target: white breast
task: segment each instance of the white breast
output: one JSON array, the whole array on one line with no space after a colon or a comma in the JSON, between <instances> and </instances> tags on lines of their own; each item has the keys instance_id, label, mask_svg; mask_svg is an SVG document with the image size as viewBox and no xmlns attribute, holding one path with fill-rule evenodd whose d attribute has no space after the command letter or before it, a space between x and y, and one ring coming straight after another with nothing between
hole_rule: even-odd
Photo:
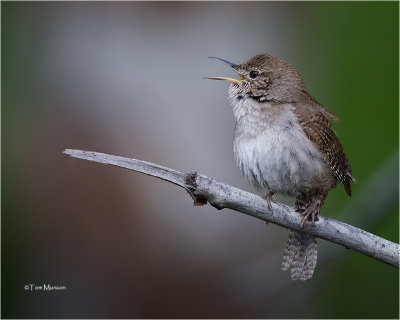
<instances>
[{"instance_id":1,"label":"white breast","mask_svg":"<svg viewBox=\"0 0 400 320\"><path fill-rule=\"evenodd\" d=\"M297 120L296 116L293 112L293 106L287 105L281 110L276 110L276 106L265 103L262 110L254 110L248 107L237 119L233 143L234 155L240 169L245 176L255 187L296 197L300 193L315 188L315 185L329 189L332 182L330 169L324 162L321 154L313 144L305 135Z\"/></svg>"}]
</instances>

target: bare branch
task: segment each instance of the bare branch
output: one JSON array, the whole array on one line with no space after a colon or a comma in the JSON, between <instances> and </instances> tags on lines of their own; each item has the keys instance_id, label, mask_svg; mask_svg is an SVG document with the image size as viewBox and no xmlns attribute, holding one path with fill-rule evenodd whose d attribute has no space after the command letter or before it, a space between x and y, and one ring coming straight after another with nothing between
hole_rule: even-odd
<instances>
[{"instance_id":1,"label":"bare branch","mask_svg":"<svg viewBox=\"0 0 400 320\"><path fill-rule=\"evenodd\" d=\"M399 245L348 224L321 216L314 226L307 224L300 228L301 216L290 207L280 203L272 203L272 211L269 210L266 201L256 195L217 181L195 172L186 174L164 167L149 162L95 152L68 149L63 152L76 158L112 165L147 174L175 184L187 190L193 199L195 205L203 205L208 202L218 209L228 208L293 230L300 230L318 237L341 245L359 252L395 267L399 268Z\"/></svg>"}]
</instances>

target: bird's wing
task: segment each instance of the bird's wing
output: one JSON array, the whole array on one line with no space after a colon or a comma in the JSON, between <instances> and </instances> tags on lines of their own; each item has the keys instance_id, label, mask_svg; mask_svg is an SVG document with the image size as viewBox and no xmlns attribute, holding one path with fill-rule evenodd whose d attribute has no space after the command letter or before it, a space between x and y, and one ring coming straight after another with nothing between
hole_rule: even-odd
<instances>
[{"instance_id":1,"label":"bird's wing","mask_svg":"<svg viewBox=\"0 0 400 320\"><path fill-rule=\"evenodd\" d=\"M351 182L356 182L352 175L351 166L340 142L334 133L332 125L328 118L317 108L307 107L297 105L294 111L305 134L317 147L324 157L326 162L327 163L337 179L343 184L348 195L351 196Z\"/></svg>"}]
</instances>

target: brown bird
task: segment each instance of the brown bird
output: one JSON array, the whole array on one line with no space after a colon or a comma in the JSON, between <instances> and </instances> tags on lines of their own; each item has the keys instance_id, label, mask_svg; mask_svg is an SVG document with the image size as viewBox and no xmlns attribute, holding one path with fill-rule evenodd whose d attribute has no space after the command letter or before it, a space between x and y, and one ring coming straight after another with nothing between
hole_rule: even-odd
<instances>
[{"instance_id":1,"label":"brown bird","mask_svg":"<svg viewBox=\"0 0 400 320\"><path fill-rule=\"evenodd\" d=\"M219 58L212 57L230 66L240 75L240 79L221 77L211 77L207 79L224 80L229 82L229 96L236 122L233 141L234 156L241 171L254 187L265 192L265 198L271 211L271 202L275 193L296 197L295 210L303 215L301 227L307 219L314 225L328 193L339 181L343 184L347 194L351 197L351 184L354 180L349 162L341 144L334 132L331 121L339 120L336 116L321 105L307 91L302 78L295 68L288 63L276 57L266 54L256 56L241 64L237 65ZM317 243L315 237L302 232L290 230L282 265L283 270L291 269L292 280L306 280L312 277L317 261Z\"/></svg>"}]
</instances>

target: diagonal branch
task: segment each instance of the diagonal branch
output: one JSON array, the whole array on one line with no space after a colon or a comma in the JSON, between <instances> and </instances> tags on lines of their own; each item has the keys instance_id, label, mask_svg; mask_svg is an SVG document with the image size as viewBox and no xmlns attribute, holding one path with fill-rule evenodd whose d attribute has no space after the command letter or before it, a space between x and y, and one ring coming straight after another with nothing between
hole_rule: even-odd
<instances>
[{"instance_id":1,"label":"diagonal branch","mask_svg":"<svg viewBox=\"0 0 400 320\"><path fill-rule=\"evenodd\" d=\"M266 201L254 194L239 189L197 173L183 173L149 162L95 152L87 151L66 149L64 153L76 158L112 165L147 174L175 184L187 190L193 199L195 205L203 205L209 203L218 209L228 208L293 230L300 230L318 237L341 245L359 252L395 267L399 268L399 245L348 224L321 216L314 226L307 224L300 228L301 216L294 212L293 208L280 203L272 203L272 211L268 209Z\"/></svg>"}]
</instances>

